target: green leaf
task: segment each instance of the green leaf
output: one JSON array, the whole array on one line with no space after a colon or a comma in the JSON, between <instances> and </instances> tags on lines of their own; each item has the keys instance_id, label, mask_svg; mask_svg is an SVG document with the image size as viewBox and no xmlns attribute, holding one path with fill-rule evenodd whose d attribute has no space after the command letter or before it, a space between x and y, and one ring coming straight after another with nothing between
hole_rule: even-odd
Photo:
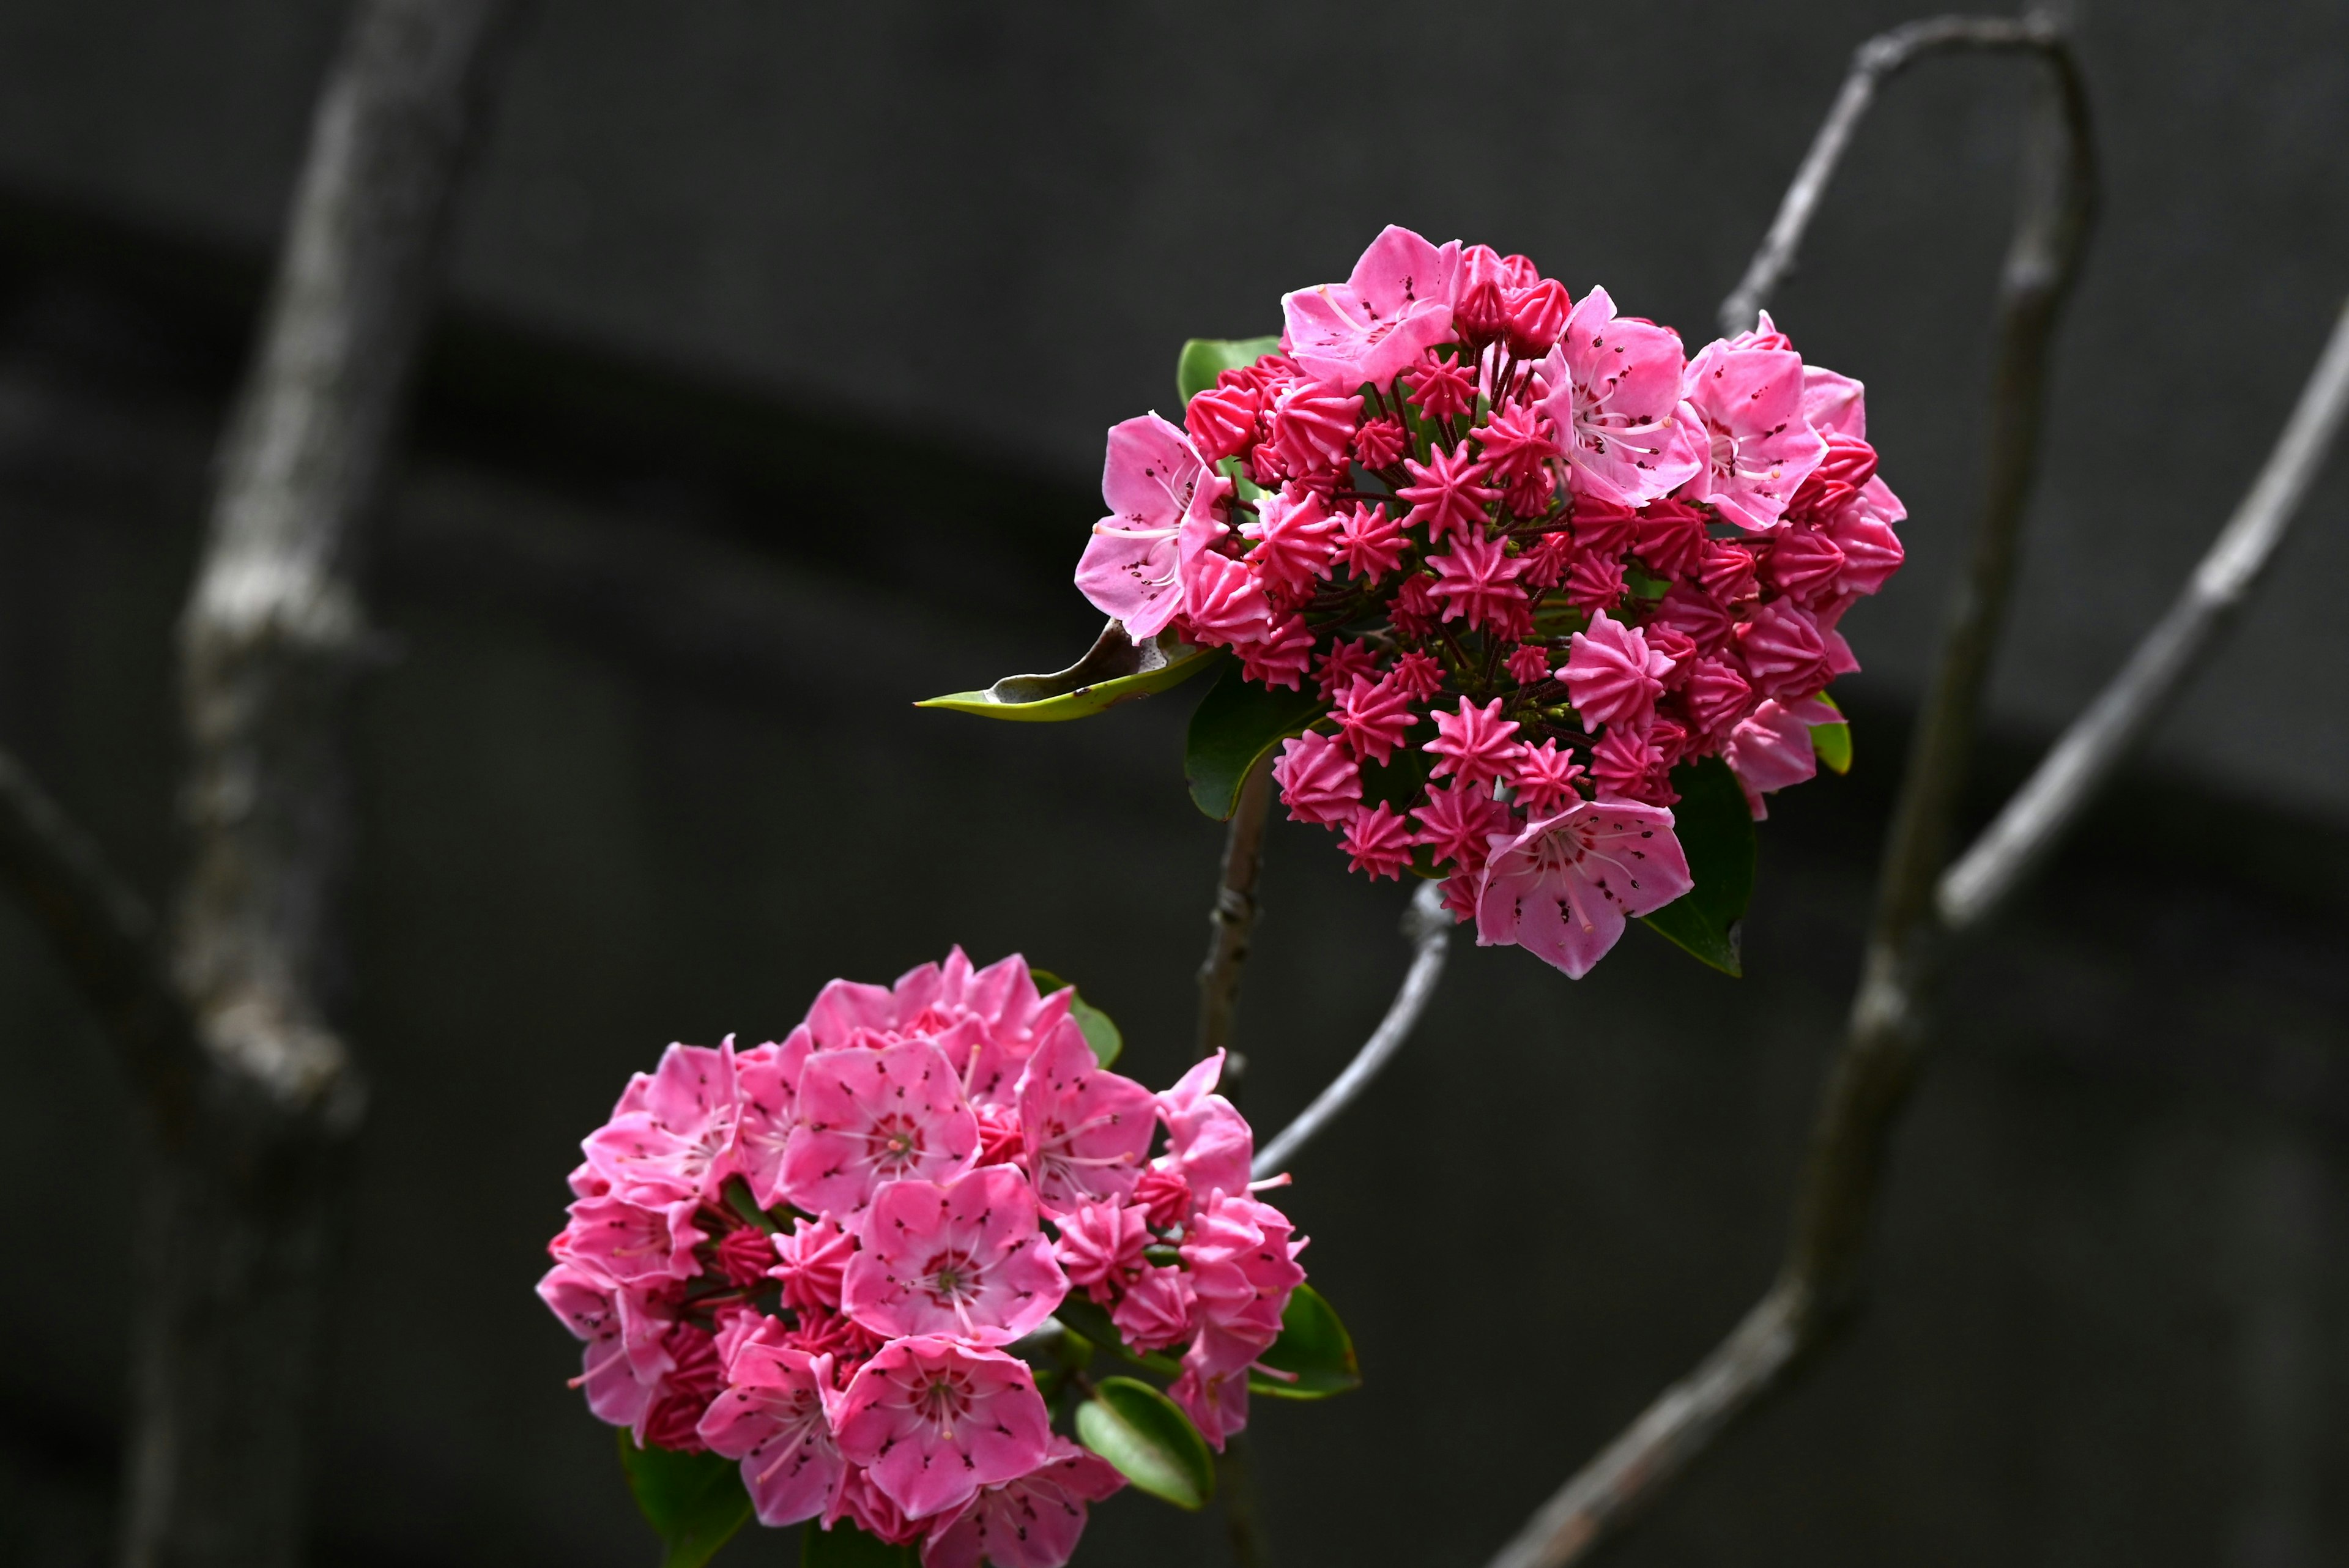
<instances>
[{"instance_id":1,"label":"green leaf","mask_svg":"<svg viewBox=\"0 0 2349 1568\"><path fill-rule=\"evenodd\" d=\"M752 1503L741 1482L738 1463L712 1453L687 1454L659 1448L639 1448L625 1428L616 1433L621 1461L640 1511L667 1548L661 1568L700 1568L751 1516Z\"/></svg>"},{"instance_id":2,"label":"green leaf","mask_svg":"<svg viewBox=\"0 0 2349 1568\"><path fill-rule=\"evenodd\" d=\"M1100 1380L1093 1397L1077 1408L1075 1424L1080 1442L1112 1465L1138 1489L1186 1510L1196 1511L1214 1496L1214 1463L1206 1441L1183 1411L1161 1391L1133 1378L1112 1377Z\"/></svg>"},{"instance_id":3,"label":"green leaf","mask_svg":"<svg viewBox=\"0 0 2349 1568\"><path fill-rule=\"evenodd\" d=\"M1193 800L1210 818L1227 820L1236 809L1240 788L1251 768L1284 739L1301 732L1324 713L1328 705L1313 686L1296 692L1243 680L1240 666L1235 661L1204 698L1191 718L1185 742L1185 773Z\"/></svg>"},{"instance_id":4,"label":"green leaf","mask_svg":"<svg viewBox=\"0 0 2349 1568\"><path fill-rule=\"evenodd\" d=\"M1359 1387L1362 1382L1352 1342L1343 1324L1327 1301L1309 1285L1297 1285L1283 1314L1281 1334L1259 1360L1259 1365L1293 1376L1280 1379L1252 1372L1248 1385L1253 1393L1274 1397L1301 1400L1318 1399Z\"/></svg>"},{"instance_id":5,"label":"green leaf","mask_svg":"<svg viewBox=\"0 0 2349 1568\"><path fill-rule=\"evenodd\" d=\"M1219 651L1190 646L1171 628L1137 644L1128 638L1122 624L1112 618L1086 655L1068 669L1051 673L1008 676L984 690L953 693L919 701L917 707L940 708L1015 722L1060 722L1089 716L1113 705L1168 689L1205 670L1216 661Z\"/></svg>"},{"instance_id":6,"label":"green leaf","mask_svg":"<svg viewBox=\"0 0 2349 1568\"><path fill-rule=\"evenodd\" d=\"M827 1531L812 1521L802 1532L801 1568L916 1568L919 1554L915 1545L893 1546L860 1530L844 1518Z\"/></svg>"},{"instance_id":7,"label":"green leaf","mask_svg":"<svg viewBox=\"0 0 2349 1568\"><path fill-rule=\"evenodd\" d=\"M1642 922L1707 964L1733 977L1741 977L1740 927L1754 888L1757 842L1751 810L1735 775L1719 757L1711 757L1673 769L1671 781L1682 798L1674 810L1675 834L1688 860L1694 885L1692 891L1644 919Z\"/></svg>"},{"instance_id":8,"label":"green leaf","mask_svg":"<svg viewBox=\"0 0 2349 1568\"><path fill-rule=\"evenodd\" d=\"M1815 753L1821 763L1837 775L1847 774L1853 760L1853 750L1848 723L1839 722L1809 726ZM1841 710L1823 692L1816 700L1839 713Z\"/></svg>"},{"instance_id":9,"label":"green leaf","mask_svg":"<svg viewBox=\"0 0 2349 1568\"><path fill-rule=\"evenodd\" d=\"M1107 1067L1122 1054L1123 1044L1122 1033L1105 1012L1084 1002L1080 992L1072 998L1070 1015L1079 1025L1100 1066ZM1049 994L1065 987L1073 991L1075 987L1050 971L1031 969L1030 975L1040 993Z\"/></svg>"},{"instance_id":10,"label":"green leaf","mask_svg":"<svg viewBox=\"0 0 2349 1568\"><path fill-rule=\"evenodd\" d=\"M1130 1363L1171 1377L1180 1374L1180 1363L1164 1355L1140 1355L1127 1347L1106 1310L1081 1294L1071 1293L1053 1314L1064 1327L1099 1348L1105 1349Z\"/></svg>"},{"instance_id":11,"label":"green leaf","mask_svg":"<svg viewBox=\"0 0 2349 1568\"><path fill-rule=\"evenodd\" d=\"M1200 391L1211 386L1223 370L1244 367L1278 348L1278 339L1277 336L1235 340L1193 338L1185 342L1178 358L1177 381L1179 397L1184 407Z\"/></svg>"}]
</instances>

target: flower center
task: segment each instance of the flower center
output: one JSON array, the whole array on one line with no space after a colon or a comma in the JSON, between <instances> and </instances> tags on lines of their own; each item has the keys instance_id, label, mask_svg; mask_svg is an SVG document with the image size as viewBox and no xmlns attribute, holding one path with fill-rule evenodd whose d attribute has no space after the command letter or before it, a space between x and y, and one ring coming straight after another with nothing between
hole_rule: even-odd
<instances>
[{"instance_id":1,"label":"flower center","mask_svg":"<svg viewBox=\"0 0 2349 1568\"><path fill-rule=\"evenodd\" d=\"M966 1250L950 1250L935 1255L925 1264L924 1272L927 1282L926 1288L939 1305L949 1306L970 1303L978 1293L980 1270L975 1258Z\"/></svg>"},{"instance_id":2,"label":"flower center","mask_svg":"<svg viewBox=\"0 0 2349 1568\"><path fill-rule=\"evenodd\" d=\"M875 1150L874 1162L882 1169L895 1172L908 1169L924 1151L925 1144L920 1127L909 1118L892 1114L877 1118L870 1135Z\"/></svg>"},{"instance_id":3,"label":"flower center","mask_svg":"<svg viewBox=\"0 0 2349 1568\"><path fill-rule=\"evenodd\" d=\"M924 1419L936 1425L942 1438L951 1440L954 1424L968 1414L974 1402L971 1390L966 1379L957 1371L946 1371L934 1375L915 1392L911 1406Z\"/></svg>"}]
</instances>

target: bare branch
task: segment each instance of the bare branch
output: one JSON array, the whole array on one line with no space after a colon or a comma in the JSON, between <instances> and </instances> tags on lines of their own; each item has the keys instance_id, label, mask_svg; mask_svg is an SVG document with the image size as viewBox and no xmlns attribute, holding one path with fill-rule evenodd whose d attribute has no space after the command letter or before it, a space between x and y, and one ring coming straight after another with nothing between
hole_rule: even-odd
<instances>
[{"instance_id":1,"label":"bare branch","mask_svg":"<svg viewBox=\"0 0 2349 1568\"><path fill-rule=\"evenodd\" d=\"M376 504L425 318L436 291L450 198L518 13L512 0L364 0L354 9L316 109L260 341L223 447L204 552L181 628L182 704L191 758L181 805L192 854L177 915L174 971L210 1065L186 1147L160 1165L150 1195L133 1387L134 1415L121 1559L127 1568L292 1568L301 1556L309 1395L345 1147L360 1117L364 1095L347 1049L327 1020L339 971L336 894L348 829L340 729L351 685L371 649L356 584L359 535Z\"/></svg>"},{"instance_id":2,"label":"bare branch","mask_svg":"<svg viewBox=\"0 0 2349 1568\"><path fill-rule=\"evenodd\" d=\"M1987 831L1940 880L1938 901L1940 921L1954 932L1980 928L2048 855L2091 798L2195 671L2200 656L2222 637L2262 576L2349 415L2349 305L2345 306L2269 461L2172 607L2136 649L2121 671L2068 730Z\"/></svg>"},{"instance_id":3,"label":"bare branch","mask_svg":"<svg viewBox=\"0 0 2349 1568\"><path fill-rule=\"evenodd\" d=\"M1846 1322L1854 1307L1889 1134L1924 1059L1924 1007L1945 950L1932 898L1974 743L1988 674L2013 584L2023 506L2036 463L2048 340L2076 272L2095 211L2095 154L2084 85L2067 38L2050 26L1996 46L2033 50L2049 67L2026 136L2016 228L2001 274L1984 505L1903 778L1879 881L1878 906L1847 1039L1826 1087L1796 1197L1789 1248L1776 1283L1726 1341L1561 1489L1495 1560L1495 1568L1563 1568L1615 1533ZM1951 22L1932 36L1970 42L1966 29ZM1788 227L1787 254L1807 208ZM1854 71L1875 57L1864 45Z\"/></svg>"},{"instance_id":4,"label":"bare branch","mask_svg":"<svg viewBox=\"0 0 2349 1568\"><path fill-rule=\"evenodd\" d=\"M1301 1148L1350 1106L1409 1037L1433 994L1445 963L1454 918L1442 905L1442 885L1426 881L1415 892L1402 921L1402 931L1414 946L1413 960L1389 1010L1371 1035L1340 1074L1275 1139L1257 1152L1251 1175L1259 1179L1281 1171Z\"/></svg>"},{"instance_id":5,"label":"bare branch","mask_svg":"<svg viewBox=\"0 0 2349 1568\"><path fill-rule=\"evenodd\" d=\"M204 1064L188 1012L171 985L151 914L143 900L107 862L102 854L11 754L0 750L0 869L40 924L117 1046L167 1141L179 1141L192 1110Z\"/></svg>"},{"instance_id":6,"label":"bare branch","mask_svg":"<svg viewBox=\"0 0 2349 1568\"><path fill-rule=\"evenodd\" d=\"M1244 780L1227 833L1216 904L1209 916L1212 940L1198 973L1200 994L1196 1055L1203 1058L1230 1047L1240 981L1258 908L1256 893L1270 796L1270 758L1259 763ZM1244 1076L1245 1062L1235 1056L1227 1058L1223 1078L1228 1086Z\"/></svg>"},{"instance_id":7,"label":"bare branch","mask_svg":"<svg viewBox=\"0 0 2349 1568\"><path fill-rule=\"evenodd\" d=\"M1718 312L1721 332L1733 336L1754 328L1758 314L1795 265L1800 244L1860 122L1885 82L1927 54L1951 50L2046 51L2058 34L2058 24L2045 14L2034 13L2021 17L1951 16L1920 19L1867 40L1856 49L1847 78L1744 275Z\"/></svg>"}]
</instances>

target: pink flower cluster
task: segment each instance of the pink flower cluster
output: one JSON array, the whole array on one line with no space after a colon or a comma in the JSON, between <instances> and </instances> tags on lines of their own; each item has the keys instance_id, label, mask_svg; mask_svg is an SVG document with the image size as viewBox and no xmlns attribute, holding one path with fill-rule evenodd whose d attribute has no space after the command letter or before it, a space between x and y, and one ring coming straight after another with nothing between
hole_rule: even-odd
<instances>
[{"instance_id":1,"label":"pink flower cluster","mask_svg":"<svg viewBox=\"0 0 2349 1568\"><path fill-rule=\"evenodd\" d=\"M569 1179L575 1196L538 1293L586 1347L580 1386L594 1413L650 1445L735 1457L761 1521L846 1520L893 1544L921 1541L926 1568L1055 1568L1072 1552L1090 1502L1123 1484L1112 1467L1055 1433L1030 1366L1007 1349L1050 1319L1073 1284L1103 1304L1135 1354L1180 1350L1182 1373L1169 1391L1216 1445L1247 1420L1247 1372L1278 1335L1303 1245L1281 1213L1250 1194L1251 1130L1216 1087L1221 1057L1205 1061L1163 1096L1099 1065L1071 1011L1071 991L1041 995L1019 956L976 971L959 950L885 986L833 981L787 1039L744 1051L671 1045L654 1074L635 1075Z\"/></svg>"},{"instance_id":2,"label":"pink flower cluster","mask_svg":"<svg viewBox=\"0 0 2349 1568\"><path fill-rule=\"evenodd\" d=\"M1900 502L1877 475L1859 382L1804 362L1772 323L1686 356L1674 331L1618 312L1603 288L1575 299L1526 260L1390 227L1365 251L1348 282L1288 294L1280 347L1192 397L1181 430L1151 414L1112 429L1103 475L1106 504L1075 576L1091 601L1141 638L1174 627L1191 643L1233 649L1247 680L1320 695L1324 716L1285 745L1275 775L1290 816L1337 831L1353 867L1374 877L1442 874L1456 917L1476 916L1480 943L1520 942L1578 977L1614 943L1628 916L1650 913L1691 886L1672 829L1673 768L1717 754L1736 773L1758 817L1764 795L1813 775L1811 725L1835 721L1820 694L1857 662L1836 627L1851 603L1879 589L1902 561Z\"/></svg>"}]
</instances>

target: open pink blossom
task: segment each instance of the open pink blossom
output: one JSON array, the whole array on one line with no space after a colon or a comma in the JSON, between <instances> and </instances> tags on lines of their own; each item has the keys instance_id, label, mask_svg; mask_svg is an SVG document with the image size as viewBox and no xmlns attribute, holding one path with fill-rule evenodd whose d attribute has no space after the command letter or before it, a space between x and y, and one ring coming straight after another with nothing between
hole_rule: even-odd
<instances>
[{"instance_id":1,"label":"open pink blossom","mask_svg":"<svg viewBox=\"0 0 2349 1568\"><path fill-rule=\"evenodd\" d=\"M632 1426L642 1417L670 1360L661 1345L671 1321L666 1314L645 1310L642 1293L621 1291L567 1264L558 1263L541 1279L536 1293L574 1337L584 1342L582 1375L573 1384L583 1390L592 1414L612 1426Z\"/></svg>"},{"instance_id":2,"label":"open pink blossom","mask_svg":"<svg viewBox=\"0 0 2349 1568\"><path fill-rule=\"evenodd\" d=\"M845 1214L863 1210L881 1183L898 1179L948 1179L971 1167L978 1145L978 1124L956 1072L937 1044L914 1038L878 1049L854 1047L812 1054L802 1069L799 1097L801 1122L786 1146L781 1187L792 1204L807 1212Z\"/></svg>"},{"instance_id":3,"label":"open pink blossom","mask_svg":"<svg viewBox=\"0 0 2349 1568\"><path fill-rule=\"evenodd\" d=\"M1594 614L1587 630L1572 634L1569 657L1562 676L1573 702L1584 723L1643 727L1651 714L1671 660L1649 648L1640 629L1619 622L1603 610Z\"/></svg>"},{"instance_id":4,"label":"open pink blossom","mask_svg":"<svg viewBox=\"0 0 2349 1568\"><path fill-rule=\"evenodd\" d=\"M1744 788L1754 816L1760 821L1768 815L1762 795L1811 779L1816 773L1816 757L1809 724L1793 709L1774 701L1765 701L1733 730L1722 753ZM1835 722L1830 718L1813 722Z\"/></svg>"},{"instance_id":5,"label":"open pink blossom","mask_svg":"<svg viewBox=\"0 0 2349 1568\"><path fill-rule=\"evenodd\" d=\"M1122 422L1110 431L1103 472L1103 498L1112 514L1097 523L1076 571L1076 584L1095 607L1123 622L1131 637L1155 636L1184 606L1181 564L1185 525L1190 524L1191 550L1222 530L1211 509L1230 492L1230 483L1211 472L1182 431L1151 412Z\"/></svg>"},{"instance_id":6,"label":"open pink blossom","mask_svg":"<svg viewBox=\"0 0 2349 1568\"><path fill-rule=\"evenodd\" d=\"M826 1405L833 1399L831 1358L754 1340L740 1348L727 1370L727 1384L698 1423L699 1438L712 1452L740 1461L741 1477L761 1524L781 1527L818 1517L834 1501L845 1468L831 1429Z\"/></svg>"},{"instance_id":7,"label":"open pink blossom","mask_svg":"<svg viewBox=\"0 0 2349 1568\"><path fill-rule=\"evenodd\" d=\"M1348 282L1284 295L1284 347L1309 376L1348 391L1366 382L1382 389L1429 348L1451 337L1453 296L1459 256L1457 241L1439 247L1409 230L1391 225L1363 252Z\"/></svg>"},{"instance_id":8,"label":"open pink blossom","mask_svg":"<svg viewBox=\"0 0 2349 1568\"><path fill-rule=\"evenodd\" d=\"M1247 1365L1227 1366L1228 1355L1217 1354L1220 1347L1230 1343L1222 1336L1202 1332L1184 1357L1182 1373L1166 1390L1217 1452L1223 1452L1229 1437L1244 1429L1248 1419Z\"/></svg>"},{"instance_id":9,"label":"open pink blossom","mask_svg":"<svg viewBox=\"0 0 2349 1568\"><path fill-rule=\"evenodd\" d=\"M1693 884L1668 809L1625 801L1583 802L1533 822L1506 843L1496 841L1478 885L1476 905L1478 945L1521 945L1573 978L1581 978L1617 942L1629 917L1646 916L1688 892Z\"/></svg>"},{"instance_id":10,"label":"open pink blossom","mask_svg":"<svg viewBox=\"0 0 2349 1568\"><path fill-rule=\"evenodd\" d=\"M1081 1029L1071 1020L1030 1059L1017 1093L1024 1140L1021 1162L1033 1181L1036 1198L1046 1214L1057 1216L1081 1203L1123 1198L1132 1192L1157 1129L1156 1104L1152 1093L1138 1083L1101 1067Z\"/></svg>"},{"instance_id":11,"label":"open pink blossom","mask_svg":"<svg viewBox=\"0 0 2349 1568\"><path fill-rule=\"evenodd\" d=\"M569 1207L570 1222L549 1246L554 1257L611 1287L688 1278L701 1272L693 1250L708 1237L693 1221L698 1204L689 1199L651 1208L615 1196L578 1199Z\"/></svg>"},{"instance_id":12,"label":"open pink blossom","mask_svg":"<svg viewBox=\"0 0 2349 1568\"><path fill-rule=\"evenodd\" d=\"M1172 1088L1157 1096L1159 1109L1168 1129L1171 1163L1191 1189L1197 1202L1206 1203L1218 1192L1245 1193L1249 1179L1254 1141L1247 1123L1227 1099L1215 1092L1226 1054L1220 1050L1194 1065Z\"/></svg>"},{"instance_id":13,"label":"open pink blossom","mask_svg":"<svg viewBox=\"0 0 2349 1568\"><path fill-rule=\"evenodd\" d=\"M730 1044L715 1049L672 1044L653 1075L635 1074L608 1121L582 1144L589 1165L607 1180L617 1196L655 1206L711 1196L727 1172L739 1107L735 1062Z\"/></svg>"},{"instance_id":14,"label":"open pink blossom","mask_svg":"<svg viewBox=\"0 0 2349 1568\"><path fill-rule=\"evenodd\" d=\"M928 1519L959 1508L984 1487L1007 1482L1039 1468L1050 1455L1048 1413L1027 1366L1009 1355L935 1337L918 1336L891 1341L855 1374L835 1412L835 1432L842 1455L864 1469L872 1483L909 1520Z\"/></svg>"},{"instance_id":15,"label":"open pink blossom","mask_svg":"<svg viewBox=\"0 0 2349 1568\"><path fill-rule=\"evenodd\" d=\"M1804 368L1798 355L1784 348L1743 348L1718 339L1700 351L1685 370L1682 393L1689 417L1701 435L1701 469L1680 493L1688 500L1710 502L1724 519L1750 531L1765 531L1776 525L1788 502L1826 452L1826 441L1805 420L1802 410Z\"/></svg>"},{"instance_id":16,"label":"open pink blossom","mask_svg":"<svg viewBox=\"0 0 2349 1568\"><path fill-rule=\"evenodd\" d=\"M1040 995L1023 960L1015 954L980 969L957 946L942 962L916 965L887 987L847 981L829 981L809 1011L805 1023L815 1050L882 1044L898 1037L919 1036L936 1043L962 1079L966 1094L975 1104L1007 1105L1018 1075L1033 1047L1068 1012L1072 994L1065 990ZM880 1043L859 1031L868 1031L885 1037Z\"/></svg>"},{"instance_id":17,"label":"open pink blossom","mask_svg":"<svg viewBox=\"0 0 2349 1568\"><path fill-rule=\"evenodd\" d=\"M1290 1294L1306 1274L1293 1260L1305 1245L1283 1213L1243 1192L1219 1192L1191 1222L1180 1250L1202 1323L1251 1347L1241 1366L1256 1359L1278 1339Z\"/></svg>"},{"instance_id":18,"label":"open pink blossom","mask_svg":"<svg viewBox=\"0 0 2349 1568\"><path fill-rule=\"evenodd\" d=\"M946 1181L900 1180L885 1183L874 1196L862 1228L864 1249L850 1261L843 1280L843 1310L876 1334L893 1336L942 1334L985 1345L1007 1345L1030 1332L1054 1311L1069 1286L1040 1227L1036 1195L1015 1168L989 1165Z\"/></svg>"},{"instance_id":19,"label":"open pink blossom","mask_svg":"<svg viewBox=\"0 0 2349 1568\"><path fill-rule=\"evenodd\" d=\"M1054 1437L1045 1464L1023 1477L981 1490L963 1511L934 1528L922 1548L922 1568L980 1568L984 1563L998 1568L1061 1568L1070 1561L1088 1520L1087 1503L1104 1500L1124 1487L1124 1478L1110 1464L1063 1438Z\"/></svg>"},{"instance_id":20,"label":"open pink blossom","mask_svg":"<svg viewBox=\"0 0 2349 1568\"><path fill-rule=\"evenodd\" d=\"M783 1151L795 1121L799 1073L814 1043L812 1030L802 1023L781 1043L767 1043L735 1056L739 1105L732 1162L762 1208L782 1201L779 1189Z\"/></svg>"},{"instance_id":21,"label":"open pink blossom","mask_svg":"<svg viewBox=\"0 0 2349 1568\"><path fill-rule=\"evenodd\" d=\"M1608 291L1595 286L1575 306L1558 342L1542 367L1550 390L1537 406L1564 435L1571 484L1577 493L1632 508L1661 497L1696 476L1702 466L1690 432L1679 417L1685 358L1678 334L1648 322L1618 319Z\"/></svg>"}]
</instances>

